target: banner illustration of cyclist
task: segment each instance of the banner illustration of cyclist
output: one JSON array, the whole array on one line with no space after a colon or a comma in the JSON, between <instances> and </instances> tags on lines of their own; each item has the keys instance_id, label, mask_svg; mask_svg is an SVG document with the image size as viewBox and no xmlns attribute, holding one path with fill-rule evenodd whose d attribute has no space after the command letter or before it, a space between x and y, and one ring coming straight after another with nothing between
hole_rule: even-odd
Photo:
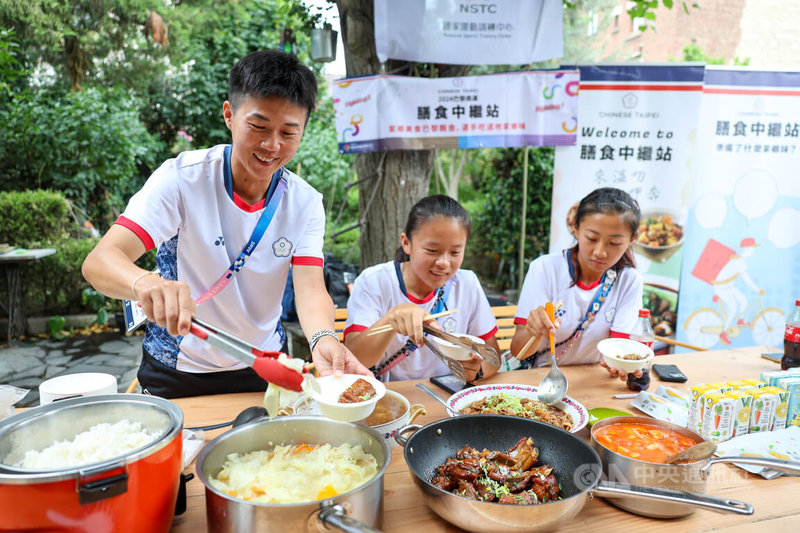
<instances>
[{"instance_id":1,"label":"banner illustration of cyclist","mask_svg":"<svg viewBox=\"0 0 800 533\"><path fill-rule=\"evenodd\" d=\"M753 255L759 244L752 238L743 238L739 245L739 252L713 239L709 240L692 271L692 276L711 285L714 294L712 298L715 307L696 309L685 321L684 329L687 337L692 344L707 348L721 342L723 346L729 346L746 329L751 329L753 338L758 344L777 345L782 338L783 333L784 313L779 309L762 307L761 298L766 291L759 287L748 273L748 259ZM751 302L747 292L758 296Z\"/></svg>"},{"instance_id":2,"label":"banner illustration of cyclist","mask_svg":"<svg viewBox=\"0 0 800 533\"><path fill-rule=\"evenodd\" d=\"M800 72L773 72L707 67L692 172L692 186L689 214L687 220L678 308L677 340L710 349L761 345L780 351L783 345L784 313L800 295L800 231L800 182L797 178L800 157Z\"/></svg>"}]
</instances>

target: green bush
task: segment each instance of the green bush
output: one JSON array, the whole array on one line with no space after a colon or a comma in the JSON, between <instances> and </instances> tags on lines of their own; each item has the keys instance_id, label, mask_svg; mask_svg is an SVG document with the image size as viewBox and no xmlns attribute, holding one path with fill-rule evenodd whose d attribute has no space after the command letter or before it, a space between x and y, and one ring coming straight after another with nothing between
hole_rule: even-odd
<instances>
[{"instance_id":1,"label":"green bush","mask_svg":"<svg viewBox=\"0 0 800 533\"><path fill-rule=\"evenodd\" d=\"M0 243L6 243L19 247L34 247L57 240L61 240L67 237L70 226L76 224L71 217L69 204L62 194L47 190L32 190L19 192L0 192L0 218L3 222L0 228Z\"/></svg>"},{"instance_id":2,"label":"green bush","mask_svg":"<svg viewBox=\"0 0 800 533\"><path fill-rule=\"evenodd\" d=\"M138 116L138 100L127 92L115 89L89 88L79 92L66 94L54 89L41 89L34 93L20 94L0 106L0 166L3 170L2 190L54 189L62 192L97 225L105 229L112 223L131 195L139 189L155 164L162 145L148 132Z\"/></svg>"},{"instance_id":3,"label":"green bush","mask_svg":"<svg viewBox=\"0 0 800 533\"><path fill-rule=\"evenodd\" d=\"M476 168L472 184L479 193L475 199L464 202L473 219L472 237L467 251L469 268L474 269L482 279L499 289L518 288L519 248L521 217L524 149L504 148L488 153L483 163L491 168ZM554 153L553 147L535 148L529 150L526 225L525 257L526 267L529 261L548 251Z\"/></svg>"},{"instance_id":4,"label":"green bush","mask_svg":"<svg viewBox=\"0 0 800 533\"><path fill-rule=\"evenodd\" d=\"M81 274L81 263L99 240L95 238L81 237L82 230L72 215L69 203L60 192L34 190L18 192L0 192L0 220L4 221L0 229L0 242L23 248L55 248L57 253L25 265L21 271L22 297L28 314L52 315L97 312L93 301L83 301L83 291L89 286ZM155 266L155 254L152 250L137 261L140 267L152 270ZM0 284L0 298L7 302L7 286L4 282ZM120 309L119 301L109 300L109 312Z\"/></svg>"}]
</instances>

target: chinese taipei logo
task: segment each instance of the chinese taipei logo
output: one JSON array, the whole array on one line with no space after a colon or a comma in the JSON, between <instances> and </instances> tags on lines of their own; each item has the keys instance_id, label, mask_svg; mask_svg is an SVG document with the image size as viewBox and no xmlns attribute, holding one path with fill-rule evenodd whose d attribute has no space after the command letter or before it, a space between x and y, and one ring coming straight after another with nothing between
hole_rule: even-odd
<instances>
[{"instance_id":1,"label":"chinese taipei logo","mask_svg":"<svg viewBox=\"0 0 800 533\"><path fill-rule=\"evenodd\" d=\"M276 257L287 257L290 255L292 248L292 244L289 240L284 237L281 237L274 242L272 246L274 253Z\"/></svg>"}]
</instances>

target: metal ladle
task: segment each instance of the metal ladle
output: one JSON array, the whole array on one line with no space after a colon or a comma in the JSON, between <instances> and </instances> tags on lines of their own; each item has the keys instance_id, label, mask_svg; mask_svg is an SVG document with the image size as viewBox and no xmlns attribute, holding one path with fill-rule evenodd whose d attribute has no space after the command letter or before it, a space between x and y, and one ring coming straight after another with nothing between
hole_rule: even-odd
<instances>
[{"instance_id":1,"label":"metal ladle","mask_svg":"<svg viewBox=\"0 0 800 533\"><path fill-rule=\"evenodd\" d=\"M566 395L568 387L567 379L563 372L558 368L555 353L555 346L554 337L551 332L549 336L551 352L551 368L549 372L541 382L537 390L537 394L538 400L550 405L556 405ZM545 309L552 323L554 321L554 308L552 302L547 302Z\"/></svg>"},{"instance_id":2,"label":"metal ladle","mask_svg":"<svg viewBox=\"0 0 800 533\"><path fill-rule=\"evenodd\" d=\"M706 441L697 444L668 457L666 461L667 464L676 464L686 462L693 462L707 459L713 455L717 448L717 443L710 441Z\"/></svg>"}]
</instances>

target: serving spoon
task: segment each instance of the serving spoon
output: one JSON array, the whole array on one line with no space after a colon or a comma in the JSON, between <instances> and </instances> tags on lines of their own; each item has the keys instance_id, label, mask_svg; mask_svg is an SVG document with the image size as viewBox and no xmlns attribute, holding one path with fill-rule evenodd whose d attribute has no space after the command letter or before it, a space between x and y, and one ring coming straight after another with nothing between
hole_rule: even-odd
<instances>
[{"instance_id":1,"label":"serving spoon","mask_svg":"<svg viewBox=\"0 0 800 533\"><path fill-rule=\"evenodd\" d=\"M267 416L267 410L262 406L250 406L239 413L233 420L226 422L212 425L183 428L192 431L202 431L218 429L232 425L234 428L250 422L251 421Z\"/></svg>"},{"instance_id":2,"label":"serving spoon","mask_svg":"<svg viewBox=\"0 0 800 533\"><path fill-rule=\"evenodd\" d=\"M710 441L704 441L679 452L668 457L666 461L667 464L676 464L686 462L694 462L706 459L713 455L717 448L717 443Z\"/></svg>"},{"instance_id":3,"label":"serving spoon","mask_svg":"<svg viewBox=\"0 0 800 533\"><path fill-rule=\"evenodd\" d=\"M555 346L554 337L551 332L549 336L551 355L551 368L549 372L541 382L537 390L537 394L538 400L543 402L548 405L553 405L558 403L566 394L568 387L567 379L563 372L558 368L555 353ZM554 321L554 307L552 302L546 302L545 309L552 323Z\"/></svg>"}]
</instances>

